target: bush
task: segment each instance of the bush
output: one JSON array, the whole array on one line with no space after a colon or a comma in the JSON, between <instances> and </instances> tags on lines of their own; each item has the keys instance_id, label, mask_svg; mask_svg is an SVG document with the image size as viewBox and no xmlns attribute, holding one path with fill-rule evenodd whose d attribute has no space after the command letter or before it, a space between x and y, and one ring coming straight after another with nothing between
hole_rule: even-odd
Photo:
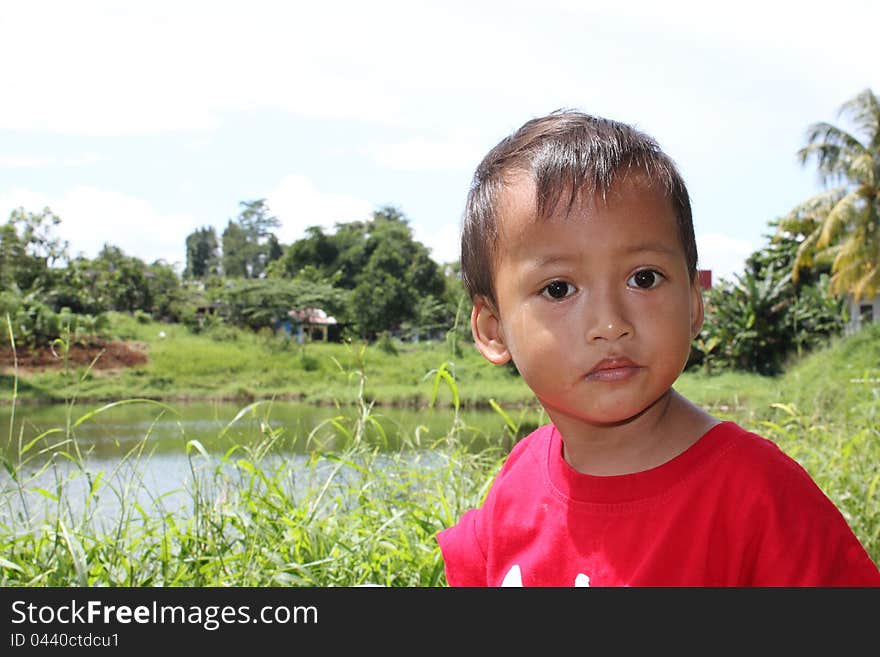
<instances>
[{"instance_id":1,"label":"bush","mask_svg":"<svg viewBox=\"0 0 880 657\"><path fill-rule=\"evenodd\" d=\"M393 356L397 356L399 352L395 344L388 331L382 331L375 345L383 352Z\"/></svg>"},{"instance_id":2,"label":"bush","mask_svg":"<svg viewBox=\"0 0 880 657\"><path fill-rule=\"evenodd\" d=\"M110 323L105 313L94 315L73 313L69 308L64 307L57 311L42 301L38 290L24 295L17 294L16 291L8 291L0 297L0 310L10 319L14 341L16 345L31 349L46 347L60 339L74 343L81 342L92 336L104 335Z\"/></svg>"},{"instance_id":3,"label":"bush","mask_svg":"<svg viewBox=\"0 0 880 657\"><path fill-rule=\"evenodd\" d=\"M748 257L746 271L741 275L735 275L733 281L722 280L705 294L705 320L702 330L694 341L689 366L702 364L705 370L722 369L746 371L766 375L780 374L787 359L794 354L800 355L826 343L829 337L841 334L845 319L842 299L829 295L829 275L823 271L803 272L797 284L792 278L792 261L798 245L797 240L789 238L776 240Z\"/></svg>"},{"instance_id":4,"label":"bush","mask_svg":"<svg viewBox=\"0 0 880 657\"><path fill-rule=\"evenodd\" d=\"M151 322L152 318L150 314L142 310L139 309L134 311L133 316L138 323L143 324L147 324Z\"/></svg>"}]
</instances>

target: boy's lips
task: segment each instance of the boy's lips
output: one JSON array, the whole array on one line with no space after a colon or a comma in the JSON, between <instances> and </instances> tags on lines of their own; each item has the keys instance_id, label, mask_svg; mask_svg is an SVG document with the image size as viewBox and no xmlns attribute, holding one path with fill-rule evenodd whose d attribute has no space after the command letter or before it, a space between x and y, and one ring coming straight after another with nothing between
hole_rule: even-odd
<instances>
[{"instance_id":1,"label":"boy's lips","mask_svg":"<svg viewBox=\"0 0 880 657\"><path fill-rule=\"evenodd\" d=\"M626 357L609 357L600 361L587 373L586 378L590 380L603 381L618 381L627 379L636 374L642 367Z\"/></svg>"}]
</instances>

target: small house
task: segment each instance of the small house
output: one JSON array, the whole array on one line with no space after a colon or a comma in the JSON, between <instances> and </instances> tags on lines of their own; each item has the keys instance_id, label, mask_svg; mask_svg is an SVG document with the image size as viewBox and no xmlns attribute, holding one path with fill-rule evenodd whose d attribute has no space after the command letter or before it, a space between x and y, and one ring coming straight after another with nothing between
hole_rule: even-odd
<instances>
[{"instance_id":1,"label":"small house","mask_svg":"<svg viewBox=\"0 0 880 657\"><path fill-rule=\"evenodd\" d=\"M845 329L846 334L854 334L871 322L880 320L880 295L877 295L872 298L857 299L851 294L846 297L846 305L849 319Z\"/></svg>"},{"instance_id":2,"label":"small house","mask_svg":"<svg viewBox=\"0 0 880 657\"><path fill-rule=\"evenodd\" d=\"M335 318L329 315L321 308L304 308L302 309L292 309L287 312L287 317L280 322L280 327L291 337L296 336L297 342L301 343L307 340L318 340L329 341L338 339L339 325Z\"/></svg>"}]
</instances>

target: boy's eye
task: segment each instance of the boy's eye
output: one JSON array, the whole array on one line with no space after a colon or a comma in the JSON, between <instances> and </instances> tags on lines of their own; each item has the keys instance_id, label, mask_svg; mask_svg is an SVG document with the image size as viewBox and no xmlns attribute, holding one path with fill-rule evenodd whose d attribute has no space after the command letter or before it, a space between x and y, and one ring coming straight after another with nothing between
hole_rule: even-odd
<instances>
[{"instance_id":1,"label":"boy's eye","mask_svg":"<svg viewBox=\"0 0 880 657\"><path fill-rule=\"evenodd\" d=\"M542 293L544 296L554 299L560 299L564 298L574 291L573 285L563 281L553 281L543 288Z\"/></svg>"},{"instance_id":2,"label":"boy's eye","mask_svg":"<svg viewBox=\"0 0 880 657\"><path fill-rule=\"evenodd\" d=\"M627 280L627 284L631 287L636 287L642 289L651 289L657 286L663 279L663 275L656 271L651 269L646 269L638 271Z\"/></svg>"}]
</instances>

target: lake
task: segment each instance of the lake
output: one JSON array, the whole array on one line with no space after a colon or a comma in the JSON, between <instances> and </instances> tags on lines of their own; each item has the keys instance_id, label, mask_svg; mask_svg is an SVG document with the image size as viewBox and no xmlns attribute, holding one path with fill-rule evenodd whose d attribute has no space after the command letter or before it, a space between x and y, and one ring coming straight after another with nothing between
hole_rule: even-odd
<instances>
[{"instance_id":1,"label":"lake","mask_svg":"<svg viewBox=\"0 0 880 657\"><path fill-rule=\"evenodd\" d=\"M119 504L106 491L132 489L137 503L175 508L190 499L198 468L212 468L233 449L237 458L258 459L266 451L268 460L305 461L316 451L336 451L358 438L382 453L409 453L430 468L432 452L446 446L451 435L470 451L513 444L507 420L496 410L469 410L456 415L453 409L371 408L320 406L286 401L258 402L249 405L224 402L163 403L131 400L112 404L53 405L22 405L0 408L0 455L8 465L0 474L1 518L7 518L26 507L31 517L35 508L59 503L53 493L63 481L66 502L86 499L98 476L107 485L103 499L93 502L110 515ZM520 427L520 435L543 419L536 411L506 410L509 420ZM11 473L28 482L19 488Z\"/></svg>"}]
</instances>

